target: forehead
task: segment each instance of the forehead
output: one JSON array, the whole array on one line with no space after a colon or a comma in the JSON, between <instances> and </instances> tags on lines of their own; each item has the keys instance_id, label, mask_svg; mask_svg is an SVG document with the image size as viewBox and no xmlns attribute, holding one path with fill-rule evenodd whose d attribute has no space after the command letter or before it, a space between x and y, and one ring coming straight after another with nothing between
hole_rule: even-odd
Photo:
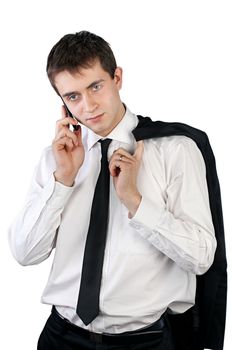
<instances>
[{"instance_id":1,"label":"forehead","mask_svg":"<svg viewBox=\"0 0 233 350\"><path fill-rule=\"evenodd\" d=\"M65 93L68 88L69 92L71 90L76 90L81 91L81 90L86 88L95 81L102 80L110 79L110 77L109 73L104 70L98 60L89 67L87 68L81 68L80 67L78 71L71 72L67 70L58 73L55 77L55 84L58 90L61 94Z\"/></svg>"}]
</instances>

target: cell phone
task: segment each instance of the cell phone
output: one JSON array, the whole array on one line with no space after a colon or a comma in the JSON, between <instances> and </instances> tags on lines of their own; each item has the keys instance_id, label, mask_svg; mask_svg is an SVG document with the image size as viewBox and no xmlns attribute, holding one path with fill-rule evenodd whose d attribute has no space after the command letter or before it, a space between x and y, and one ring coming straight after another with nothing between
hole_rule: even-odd
<instances>
[{"instance_id":1,"label":"cell phone","mask_svg":"<svg viewBox=\"0 0 233 350\"><path fill-rule=\"evenodd\" d=\"M73 115L70 111L67 106L64 102L63 99L62 99L65 109L69 117L70 117L76 120L77 121L79 120L75 117ZM80 126L81 125L72 125L74 131L75 131L79 130Z\"/></svg>"}]
</instances>

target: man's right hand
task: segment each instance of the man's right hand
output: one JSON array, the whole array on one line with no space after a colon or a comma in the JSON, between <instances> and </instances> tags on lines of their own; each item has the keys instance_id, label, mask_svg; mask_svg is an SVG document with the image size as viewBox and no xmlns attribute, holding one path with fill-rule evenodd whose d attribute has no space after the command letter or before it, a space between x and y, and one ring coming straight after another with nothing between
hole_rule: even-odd
<instances>
[{"instance_id":1,"label":"man's right hand","mask_svg":"<svg viewBox=\"0 0 233 350\"><path fill-rule=\"evenodd\" d=\"M74 182L76 176L79 170L83 163L85 154L84 149L82 142L81 127L76 131L72 131L69 129L69 125L77 125L78 123L74 118L67 116L64 106L62 108L62 118L57 121L56 128L56 133L55 138L52 143L52 147L57 167L55 173L54 171L54 176L57 181L67 186L72 186Z\"/></svg>"}]
</instances>

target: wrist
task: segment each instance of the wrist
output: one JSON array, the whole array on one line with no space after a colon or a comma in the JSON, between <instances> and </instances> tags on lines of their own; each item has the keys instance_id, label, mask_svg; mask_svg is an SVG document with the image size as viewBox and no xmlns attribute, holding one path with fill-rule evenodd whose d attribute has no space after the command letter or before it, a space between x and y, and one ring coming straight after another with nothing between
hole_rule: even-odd
<instances>
[{"instance_id":1,"label":"wrist","mask_svg":"<svg viewBox=\"0 0 233 350\"><path fill-rule=\"evenodd\" d=\"M142 197L140 193L136 193L134 194L129 195L123 200L122 201L124 205L125 205L129 212L129 218L132 218L136 213L141 202Z\"/></svg>"},{"instance_id":2,"label":"wrist","mask_svg":"<svg viewBox=\"0 0 233 350\"><path fill-rule=\"evenodd\" d=\"M75 176L68 175L62 174L57 171L55 171L54 174L55 181L56 181L64 185L64 186L71 187L73 186L75 180Z\"/></svg>"}]
</instances>

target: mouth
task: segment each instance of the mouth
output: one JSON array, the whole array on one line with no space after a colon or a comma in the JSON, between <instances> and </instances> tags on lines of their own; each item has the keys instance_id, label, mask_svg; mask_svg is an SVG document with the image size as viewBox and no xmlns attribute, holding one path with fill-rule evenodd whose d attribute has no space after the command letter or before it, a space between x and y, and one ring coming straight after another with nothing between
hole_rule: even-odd
<instances>
[{"instance_id":1,"label":"mouth","mask_svg":"<svg viewBox=\"0 0 233 350\"><path fill-rule=\"evenodd\" d=\"M103 112L102 114L100 114L87 118L87 121L90 122L95 122L99 121L104 114Z\"/></svg>"}]
</instances>

